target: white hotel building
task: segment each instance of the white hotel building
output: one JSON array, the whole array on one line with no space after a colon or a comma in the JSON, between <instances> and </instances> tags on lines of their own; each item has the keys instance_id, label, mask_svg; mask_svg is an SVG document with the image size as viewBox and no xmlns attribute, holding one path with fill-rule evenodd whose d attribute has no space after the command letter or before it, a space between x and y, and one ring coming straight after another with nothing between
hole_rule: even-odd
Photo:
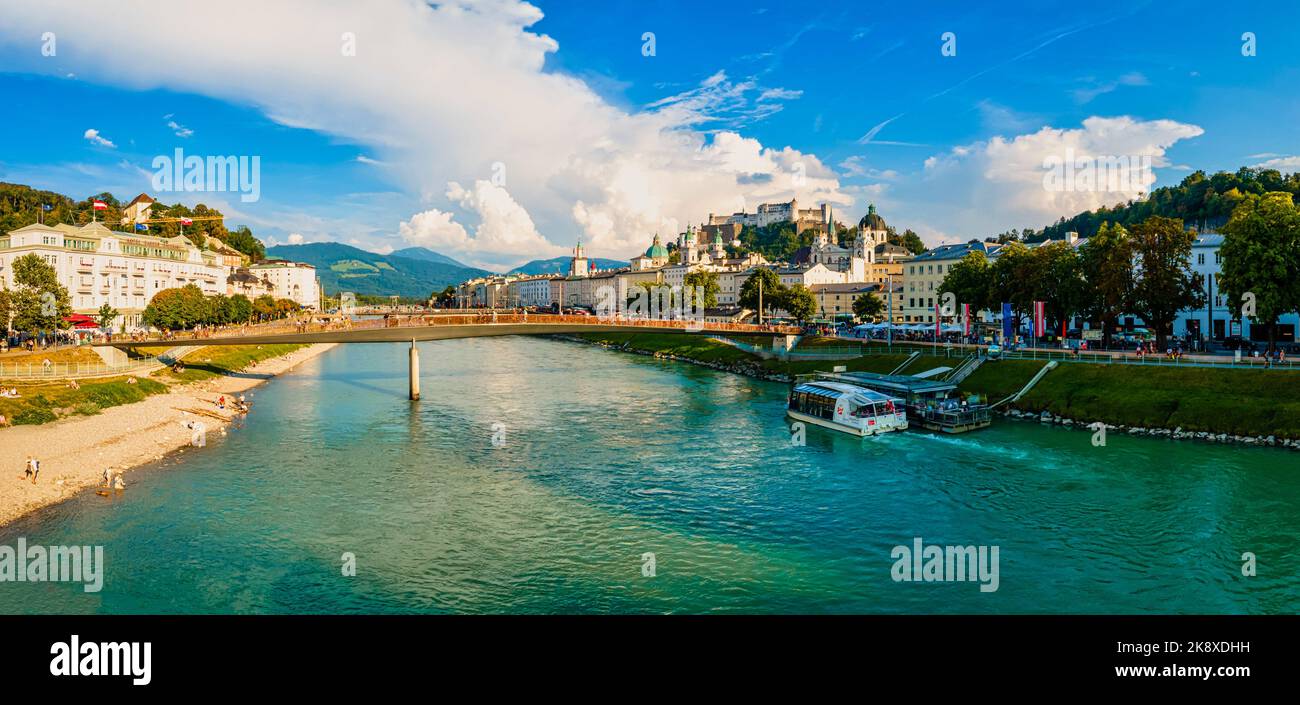
<instances>
[{"instance_id":1,"label":"white hotel building","mask_svg":"<svg viewBox=\"0 0 1300 705\"><path fill-rule=\"evenodd\" d=\"M1192 271L1201 274L1206 303L1198 309L1180 311L1173 325L1173 333L1177 336L1186 336L1193 340L1222 341L1229 336L1236 336L1266 344L1268 340L1268 325L1252 324L1249 317L1240 316L1240 302L1231 301L1222 290L1219 280L1222 268L1222 256L1220 251L1224 243L1224 235L1211 232L1199 234L1193 244L1190 264ZM1276 342L1289 344L1297 340L1297 332L1300 328L1300 314L1292 312L1279 317Z\"/></svg>"},{"instance_id":2,"label":"white hotel building","mask_svg":"<svg viewBox=\"0 0 1300 705\"><path fill-rule=\"evenodd\" d=\"M100 222L93 222L82 226L33 224L0 235L0 286L16 288L12 266L15 259L30 254L38 255L53 267L60 283L67 289L73 312L93 316L106 303L120 312L114 328L124 325L128 330L144 326L140 320L147 304L158 291L194 284L206 295L227 294L232 267L220 251L197 247L185 237L162 238L112 231ZM292 299L307 308L319 308L319 290L313 266L298 263L274 261L251 266L252 273L272 283L274 297Z\"/></svg>"},{"instance_id":3,"label":"white hotel building","mask_svg":"<svg viewBox=\"0 0 1300 705\"><path fill-rule=\"evenodd\" d=\"M273 297L293 300L305 309L320 309L320 291L315 269L312 265L284 260L268 260L249 266L250 273L271 282Z\"/></svg>"},{"instance_id":4,"label":"white hotel building","mask_svg":"<svg viewBox=\"0 0 1300 705\"><path fill-rule=\"evenodd\" d=\"M0 283L9 288L16 288L12 267L13 261L27 254L39 255L55 269L60 283L67 288L73 312L94 316L104 303L120 311L116 326L124 323L127 329L141 326L141 315L154 294L162 290L194 284L209 296L225 292L227 272L218 253L196 247L188 240L179 236L167 239L111 231L101 223L93 222L81 227L64 224L51 226L34 224L0 235Z\"/></svg>"}]
</instances>

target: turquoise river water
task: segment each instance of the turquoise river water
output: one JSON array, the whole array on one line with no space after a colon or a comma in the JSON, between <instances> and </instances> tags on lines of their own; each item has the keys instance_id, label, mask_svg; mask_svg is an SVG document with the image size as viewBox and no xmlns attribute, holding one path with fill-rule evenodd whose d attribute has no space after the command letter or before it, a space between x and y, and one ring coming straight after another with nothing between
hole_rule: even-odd
<instances>
[{"instance_id":1,"label":"turquoise river water","mask_svg":"<svg viewBox=\"0 0 1300 705\"><path fill-rule=\"evenodd\" d=\"M705 613L1292 613L1300 611L1300 455L1290 452L1131 438L1112 434L1104 448L1091 445L1091 434L998 419L992 429L950 438L913 430L865 440L810 427L804 446L792 445L783 385L556 340L501 338L421 343L424 400L407 402L405 345L344 345L253 391L254 409L241 429L127 475L130 487L117 499L86 492L0 530L0 545L103 545L104 588L89 594L77 583L0 583L1 613ZM981 592L979 582L895 581L893 548L919 538L927 545L998 546L998 590ZM1246 552L1255 554L1255 576L1241 574ZM343 575L344 553L355 556L355 576Z\"/></svg>"}]
</instances>

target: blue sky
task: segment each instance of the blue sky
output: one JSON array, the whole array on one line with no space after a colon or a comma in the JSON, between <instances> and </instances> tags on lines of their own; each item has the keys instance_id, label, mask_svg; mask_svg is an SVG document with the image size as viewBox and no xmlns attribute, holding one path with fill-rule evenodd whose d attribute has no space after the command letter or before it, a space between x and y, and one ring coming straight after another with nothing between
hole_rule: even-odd
<instances>
[{"instance_id":1,"label":"blue sky","mask_svg":"<svg viewBox=\"0 0 1300 705\"><path fill-rule=\"evenodd\" d=\"M241 0L215 6L126 2L89 28L75 2L54 0L38 8L2 0L0 87L11 103L0 120L0 178L80 196L109 189L122 199L153 190L151 160L181 147L188 155L260 155L261 200L243 204L235 193L158 193L163 201L209 202L274 242L338 240L381 251L419 243L489 268L560 253L582 238L597 255L628 257L657 231L670 236L687 223L768 200L832 201L842 218L855 221L873 201L893 225L915 229L932 244L1045 224L1124 194L1045 194L1038 183L1042 157L1071 147L1095 154L1152 155L1158 186L1178 182L1190 169L1219 170L1266 163L1294 172L1300 165L1300 10L1294 3L999 3L997 10L966 3L563 2L465 1L429 8L407 0L378 0L365 8L287 0L272 9ZM339 42L348 31L355 36L355 56L340 55ZM1244 32L1256 35L1256 56L1242 56ZM56 56L41 54L45 31L56 37ZM955 34L955 56L941 54L944 32ZM645 32L654 32L654 56L643 55ZM310 12L314 22L279 30ZM142 21L155 30L132 37Z\"/></svg>"}]
</instances>

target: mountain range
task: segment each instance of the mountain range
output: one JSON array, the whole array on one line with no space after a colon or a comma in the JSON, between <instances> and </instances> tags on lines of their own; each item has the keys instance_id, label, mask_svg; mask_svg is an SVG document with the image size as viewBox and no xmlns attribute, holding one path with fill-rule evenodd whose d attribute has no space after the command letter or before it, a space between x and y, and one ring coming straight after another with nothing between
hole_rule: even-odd
<instances>
[{"instance_id":1,"label":"mountain range","mask_svg":"<svg viewBox=\"0 0 1300 705\"><path fill-rule=\"evenodd\" d=\"M367 295L394 295L413 298L426 298L435 292L469 279L490 274L486 270L470 267L432 251L422 248L411 248L383 255L339 243L326 242L295 245L280 245L267 248L267 257L307 263L316 267L318 277L327 295L334 295L341 291Z\"/></svg>"},{"instance_id":2,"label":"mountain range","mask_svg":"<svg viewBox=\"0 0 1300 705\"><path fill-rule=\"evenodd\" d=\"M296 245L278 245L265 250L268 257L308 263L316 267L318 276L327 295L334 295L341 291L367 295L394 295L413 298L425 298L447 286L492 273L486 270L470 266L452 258L424 247L408 247L383 255L340 243L325 242ZM510 271L513 274L541 275L567 273L570 257L559 257L532 261ZM626 266L628 262L595 258L597 269L608 269Z\"/></svg>"},{"instance_id":3,"label":"mountain range","mask_svg":"<svg viewBox=\"0 0 1300 705\"><path fill-rule=\"evenodd\" d=\"M571 258L566 256L556 257L557 258L533 260L510 271L511 274L539 275L552 274L567 274L570 264ZM628 262L608 259L594 258L595 265L599 269L611 269L628 266Z\"/></svg>"}]
</instances>

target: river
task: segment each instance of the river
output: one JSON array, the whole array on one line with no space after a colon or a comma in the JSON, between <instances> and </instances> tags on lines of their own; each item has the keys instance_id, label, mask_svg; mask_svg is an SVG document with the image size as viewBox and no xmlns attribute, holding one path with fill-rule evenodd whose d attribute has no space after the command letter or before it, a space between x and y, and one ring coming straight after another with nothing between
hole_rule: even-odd
<instances>
[{"instance_id":1,"label":"river","mask_svg":"<svg viewBox=\"0 0 1300 705\"><path fill-rule=\"evenodd\" d=\"M1090 433L997 419L992 429L949 438L915 430L865 440L810 427L803 446L794 445L783 412L786 386L552 339L488 338L422 343L422 402L407 402L405 345L342 345L253 391L253 410L242 428L127 475L130 486L117 498L87 492L0 529L0 544L103 545L106 564L102 591L87 593L76 583L0 582L0 613L702 613L1292 613L1300 611L1300 455L1287 451L1111 436L1104 447L1093 446ZM892 549L919 538L927 545L998 546L998 589L982 592L980 582L894 581ZM1241 574L1246 552L1255 554L1255 576ZM345 553L355 557L355 575L344 575Z\"/></svg>"}]
</instances>

